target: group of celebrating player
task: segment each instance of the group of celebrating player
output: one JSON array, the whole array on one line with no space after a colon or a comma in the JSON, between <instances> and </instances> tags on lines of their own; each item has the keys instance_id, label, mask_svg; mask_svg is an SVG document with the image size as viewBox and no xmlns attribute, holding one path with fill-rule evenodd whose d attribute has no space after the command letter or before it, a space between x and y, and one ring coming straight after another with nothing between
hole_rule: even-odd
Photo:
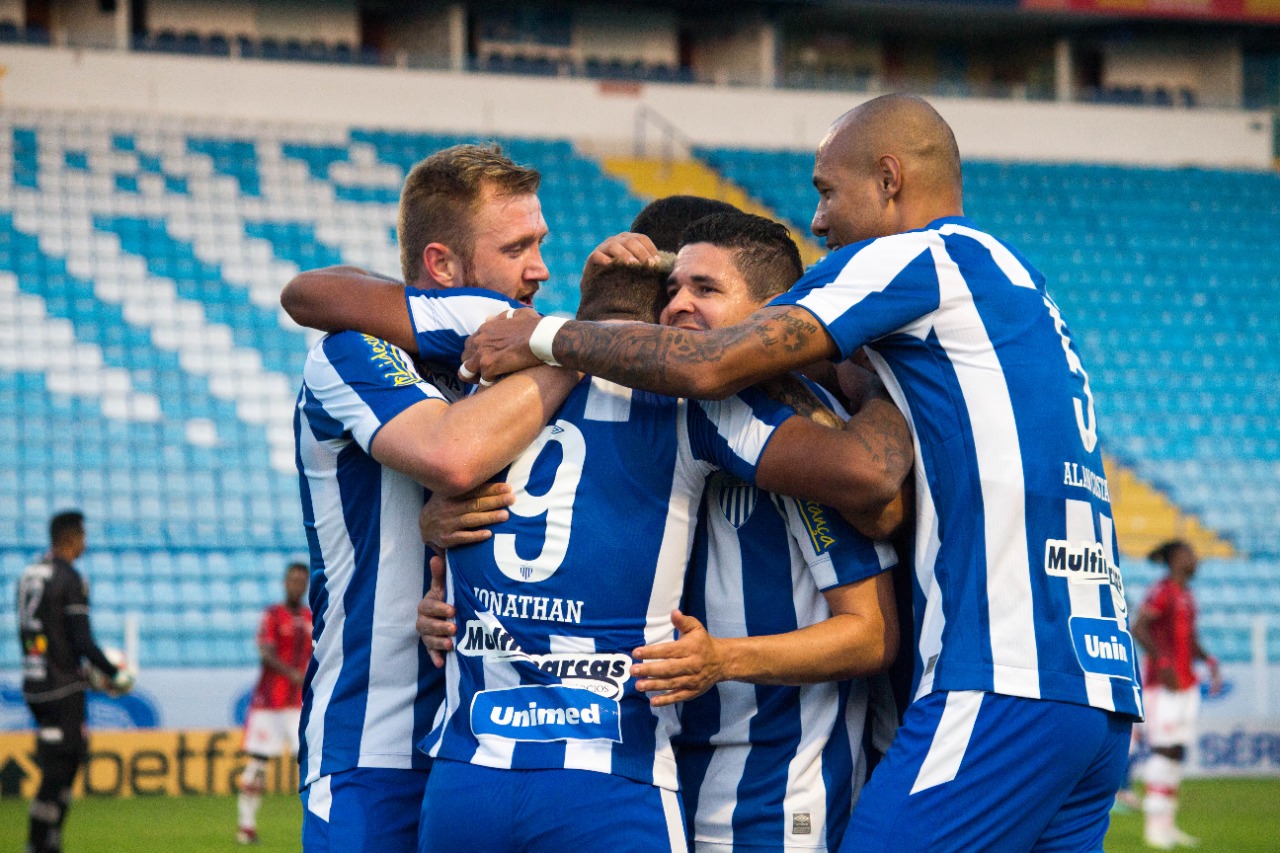
<instances>
[{"instance_id":1,"label":"group of celebrating player","mask_svg":"<svg viewBox=\"0 0 1280 853\"><path fill-rule=\"evenodd\" d=\"M485 146L461 146L429 156L407 176L398 223L405 285L342 267L302 274L281 298L298 322L331 332L308 355L295 423L312 577L315 647L305 686L300 752L305 850L1100 850L1141 700L1102 459L1089 380L1042 276L1017 251L963 218L959 153L950 128L925 101L897 95L873 99L837 119L816 152L814 231L832 251L806 272L783 226L731 210L695 218L680 200L647 210L632 232L607 240L588 260L575 322L527 310L547 272L538 250L547 230L536 194L538 175ZM910 685L901 715L876 675L900 653L892 574L901 552L911 604L900 613L912 639L900 652ZM425 541L447 554L442 584L433 587Z\"/></svg>"},{"instance_id":2,"label":"group of celebrating player","mask_svg":"<svg viewBox=\"0 0 1280 853\"><path fill-rule=\"evenodd\" d=\"M538 174L485 145L462 145L430 155L407 175L398 230L405 284L344 267L302 273L282 293L283 306L300 323L330 332L308 354L294 422L310 564L286 569L286 602L267 611L258 640L265 666L246 729L239 840L252 843L267 756L296 731L307 851L823 851L1100 851L1142 700L1089 379L1041 275L1014 249L963 218L959 152L951 129L924 100L894 94L871 100L837 119L815 153L813 229L831 252L806 272L785 226L710 200L681 196L657 201L586 260L576 321L530 311L546 272ZM25 692L38 722L42 784L31 811L31 851L58 851L72 780L85 755L82 656L126 691L133 676L104 658L89 635L87 594L71 563L84 551L83 516L71 512L53 520L51 555L27 570L19 586ZM1148 649L1182 643L1184 656L1153 656L1155 678L1193 718L1191 659L1201 657L1187 588L1195 553L1166 553L1174 587L1158 589L1134 631ZM1192 841L1171 821L1187 728L1159 726L1147 842L1166 849Z\"/></svg>"}]
</instances>

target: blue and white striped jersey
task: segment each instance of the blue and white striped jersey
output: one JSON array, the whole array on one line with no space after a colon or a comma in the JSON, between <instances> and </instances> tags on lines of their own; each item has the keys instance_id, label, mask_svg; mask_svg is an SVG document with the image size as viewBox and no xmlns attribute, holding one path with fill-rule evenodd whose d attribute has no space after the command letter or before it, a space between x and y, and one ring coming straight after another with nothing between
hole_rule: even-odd
<instances>
[{"instance_id":1,"label":"blue and white striped jersey","mask_svg":"<svg viewBox=\"0 0 1280 853\"><path fill-rule=\"evenodd\" d=\"M865 678L795 687L724 682L681 708L682 729L675 741L687 822L696 850L824 850L836 847L867 771L862 742L869 698ZM702 621L713 637L736 637L781 634L819 623L832 615L822 592L893 569L898 560L891 546L866 539L833 511L816 503L770 494L721 471L711 476L701 507L685 597L685 611Z\"/></svg>"},{"instance_id":2,"label":"blue and white striped jersey","mask_svg":"<svg viewBox=\"0 0 1280 853\"><path fill-rule=\"evenodd\" d=\"M461 355L467 338L488 318L509 308L522 309L524 305L491 290L475 288L454 288L425 290L413 287L405 287L406 301L418 346L420 359L456 368L461 365Z\"/></svg>"},{"instance_id":3,"label":"blue and white striped jersey","mask_svg":"<svg viewBox=\"0 0 1280 853\"><path fill-rule=\"evenodd\" d=\"M573 391L552 422L504 475L516 497L507 521L494 526L490 541L449 551L448 596L458 610L456 651L447 662L445 709L440 723L422 745L431 755L498 768L584 769L617 775L675 791L678 782L670 739L679 727L675 708L653 709L630 677L631 652L639 646L674 639L670 614L681 598L698 505L707 475L718 466L750 481L773 430L793 412L751 390L722 402L688 402L637 391L588 377Z\"/></svg>"},{"instance_id":4,"label":"blue and white striped jersey","mask_svg":"<svg viewBox=\"0 0 1280 853\"><path fill-rule=\"evenodd\" d=\"M917 698L934 690L974 690L1076 703L1140 716L1141 698L1120 573L1112 512L1089 381L1061 314L1045 290L1044 277L1013 249L960 217L942 218L923 229L846 246L812 267L794 288L772 303L801 305L818 318L846 357L865 343L874 366L912 427L916 451L915 618L917 641Z\"/></svg>"},{"instance_id":5,"label":"blue and white striped jersey","mask_svg":"<svg viewBox=\"0 0 1280 853\"><path fill-rule=\"evenodd\" d=\"M443 676L430 662L415 632L416 604L430 584L426 554L416 522L428 492L409 477L380 465L367 452L380 427L422 399L456 397L424 381L403 351L379 339L349 331L324 337L309 353L295 415L295 436L305 525L311 560L310 605L313 613L315 649L305 685L300 749L301 781L304 786L325 775L356 767L424 768L428 762L414 746L429 731L443 692ZM517 303L493 292L473 290L427 291L406 289L410 315L431 332L417 337L423 357L456 366L465 337L489 316Z\"/></svg>"}]
</instances>

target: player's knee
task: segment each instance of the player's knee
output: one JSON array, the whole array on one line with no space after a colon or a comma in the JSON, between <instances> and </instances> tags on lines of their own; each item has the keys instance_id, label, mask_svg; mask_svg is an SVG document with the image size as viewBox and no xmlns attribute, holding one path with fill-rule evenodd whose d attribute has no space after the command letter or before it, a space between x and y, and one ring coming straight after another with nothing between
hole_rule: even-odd
<instances>
[{"instance_id":1,"label":"player's knee","mask_svg":"<svg viewBox=\"0 0 1280 853\"><path fill-rule=\"evenodd\" d=\"M267 759L265 757L251 754L250 759L240 777L240 792L249 795L261 795L265 789Z\"/></svg>"},{"instance_id":2,"label":"player's knee","mask_svg":"<svg viewBox=\"0 0 1280 853\"><path fill-rule=\"evenodd\" d=\"M41 823L54 824L59 821L62 811L62 804L55 800L38 797L32 801L29 811L29 815L32 819Z\"/></svg>"}]
</instances>

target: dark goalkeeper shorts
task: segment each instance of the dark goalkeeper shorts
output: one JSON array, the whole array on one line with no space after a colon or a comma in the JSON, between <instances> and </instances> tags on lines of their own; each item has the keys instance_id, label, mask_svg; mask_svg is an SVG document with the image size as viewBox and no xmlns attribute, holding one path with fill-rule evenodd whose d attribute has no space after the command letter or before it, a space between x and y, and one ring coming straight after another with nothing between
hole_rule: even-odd
<instances>
[{"instance_id":1,"label":"dark goalkeeper shorts","mask_svg":"<svg viewBox=\"0 0 1280 853\"><path fill-rule=\"evenodd\" d=\"M50 748L83 754L87 751L86 710L86 701L84 692L78 692L70 696L50 701L29 703L29 707L36 721L38 745Z\"/></svg>"}]
</instances>

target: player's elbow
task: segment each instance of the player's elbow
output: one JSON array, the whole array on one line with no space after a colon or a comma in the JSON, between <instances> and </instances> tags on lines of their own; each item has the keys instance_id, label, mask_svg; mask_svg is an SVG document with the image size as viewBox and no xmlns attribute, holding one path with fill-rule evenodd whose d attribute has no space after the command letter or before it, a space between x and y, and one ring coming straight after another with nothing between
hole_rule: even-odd
<instances>
[{"instance_id":1,"label":"player's elbow","mask_svg":"<svg viewBox=\"0 0 1280 853\"><path fill-rule=\"evenodd\" d=\"M882 510L866 512L842 512L846 520L861 534L874 541L880 541L887 540L895 534L903 521L903 516L901 512L896 511L896 507L900 506L900 502L896 501L891 503Z\"/></svg>"},{"instance_id":2,"label":"player's elbow","mask_svg":"<svg viewBox=\"0 0 1280 853\"><path fill-rule=\"evenodd\" d=\"M875 674L887 670L896 660L899 650L899 637L897 632L887 625L884 631L878 665L870 674Z\"/></svg>"},{"instance_id":3,"label":"player's elbow","mask_svg":"<svg viewBox=\"0 0 1280 853\"><path fill-rule=\"evenodd\" d=\"M874 621L868 626L867 635L856 665L856 670L851 677L866 677L886 671L893 663L898 653L899 641L896 629L882 619Z\"/></svg>"},{"instance_id":4,"label":"player's elbow","mask_svg":"<svg viewBox=\"0 0 1280 853\"><path fill-rule=\"evenodd\" d=\"M433 491L446 495L454 495L471 490L487 481L495 472L492 464L482 448L465 442L442 443L434 449L423 454L417 479Z\"/></svg>"},{"instance_id":5,"label":"player's elbow","mask_svg":"<svg viewBox=\"0 0 1280 853\"><path fill-rule=\"evenodd\" d=\"M454 495L467 491L484 482L484 478L478 476L465 455L461 454L448 455L437 453L426 454L411 475L433 492L448 495Z\"/></svg>"},{"instance_id":6,"label":"player's elbow","mask_svg":"<svg viewBox=\"0 0 1280 853\"><path fill-rule=\"evenodd\" d=\"M841 512L865 534L877 539L887 538L896 528L892 508L901 496L902 478L878 468L873 470L849 467L844 469L850 473L841 490L844 499L840 502Z\"/></svg>"},{"instance_id":7,"label":"player's elbow","mask_svg":"<svg viewBox=\"0 0 1280 853\"><path fill-rule=\"evenodd\" d=\"M300 325L307 326L316 319L310 309L313 303L310 297L310 290L313 285L312 272L303 272L291 279L282 290L280 296L281 307L290 318Z\"/></svg>"},{"instance_id":8,"label":"player's elbow","mask_svg":"<svg viewBox=\"0 0 1280 853\"><path fill-rule=\"evenodd\" d=\"M830 674L833 680L867 677L880 673L888 669L896 657L898 649L898 639L896 633L890 630L883 620L860 618L856 638L848 646L835 671Z\"/></svg>"}]
</instances>

